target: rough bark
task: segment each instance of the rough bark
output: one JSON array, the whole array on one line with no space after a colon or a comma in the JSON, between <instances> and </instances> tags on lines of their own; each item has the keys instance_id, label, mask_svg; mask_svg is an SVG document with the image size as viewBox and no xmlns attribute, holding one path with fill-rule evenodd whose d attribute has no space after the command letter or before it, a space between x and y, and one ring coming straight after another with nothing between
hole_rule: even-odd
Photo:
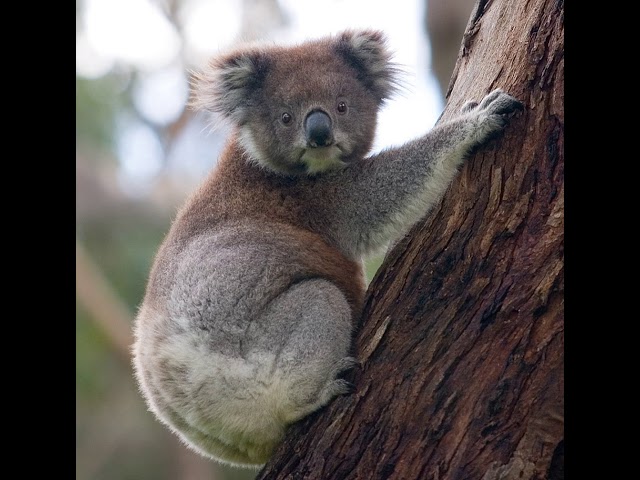
<instances>
[{"instance_id":1,"label":"rough bark","mask_svg":"<svg viewBox=\"0 0 640 480\"><path fill-rule=\"evenodd\" d=\"M477 151L464 167L439 207L393 248L370 286L361 322L356 328L355 351L363 367L345 376L356 384L356 393L336 399L328 407L293 426L277 454L259 474L258 479L432 479L471 480L563 478L564 436L563 366L564 330L563 194L564 180L564 37L562 0L479 0L471 16L450 85L444 119L452 117L466 99L477 99L498 86L526 103L526 110L512 121L503 136Z\"/></svg>"}]
</instances>

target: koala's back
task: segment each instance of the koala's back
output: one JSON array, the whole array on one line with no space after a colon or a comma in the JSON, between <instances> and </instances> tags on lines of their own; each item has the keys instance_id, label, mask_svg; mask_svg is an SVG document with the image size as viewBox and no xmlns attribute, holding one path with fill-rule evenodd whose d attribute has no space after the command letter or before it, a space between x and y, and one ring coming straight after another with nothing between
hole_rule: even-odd
<instances>
[{"instance_id":1,"label":"koala's back","mask_svg":"<svg viewBox=\"0 0 640 480\"><path fill-rule=\"evenodd\" d=\"M207 334L208 347L213 351L239 356L263 342L271 350L279 333L263 330L256 320L272 301L294 284L308 279L319 278L335 281L334 273L345 260L339 253L331 249L318 237L285 224L249 221L241 222L234 221L197 235L180 247L174 245L168 246L158 255L155 279L151 279L147 302L166 314L171 324L177 322L185 328ZM350 278L352 285L347 284L347 275L342 271L338 283L349 289L344 297L355 298L360 296L357 282ZM276 338L265 338L265 333L276 333ZM278 325L269 324L271 330Z\"/></svg>"},{"instance_id":2,"label":"koala's back","mask_svg":"<svg viewBox=\"0 0 640 480\"><path fill-rule=\"evenodd\" d=\"M358 313L364 292L364 281L360 264L347 258L318 234L296 225L294 220L279 217L277 203L282 201L280 193L271 198L264 190L254 204L243 196L243 183L251 191L251 182L234 182L236 178L248 178L240 172L227 172L223 164L180 212L156 257L144 301L136 322L135 362L137 375L151 409L171 428L192 446L223 461L246 465L263 463L281 438L287 425L316 409L342 390L342 385L334 378L344 365L335 362L346 356L350 346L352 316Z\"/></svg>"}]
</instances>

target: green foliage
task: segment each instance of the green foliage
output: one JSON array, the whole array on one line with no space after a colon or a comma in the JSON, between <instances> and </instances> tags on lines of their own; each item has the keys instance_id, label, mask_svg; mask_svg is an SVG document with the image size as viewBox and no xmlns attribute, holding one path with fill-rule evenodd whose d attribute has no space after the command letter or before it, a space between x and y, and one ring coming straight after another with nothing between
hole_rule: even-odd
<instances>
[{"instance_id":1,"label":"green foliage","mask_svg":"<svg viewBox=\"0 0 640 480\"><path fill-rule=\"evenodd\" d=\"M108 279L111 285L119 296L129 307L132 312L138 307L142 299L146 282L155 253L161 242L170 222L168 217L163 221L131 212L127 215L123 212L122 217L107 223L97 223L87 226L83 231L83 242L94 260Z\"/></svg>"},{"instance_id":2,"label":"green foliage","mask_svg":"<svg viewBox=\"0 0 640 480\"><path fill-rule=\"evenodd\" d=\"M111 347L98 329L88 319L87 313L77 301L76 303L76 393L82 401L90 403L100 402L114 382L119 381L118 370L114 371L113 366L115 360Z\"/></svg>"},{"instance_id":3,"label":"green foliage","mask_svg":"<svg viewBox=\"0 0 640 480\"><path fill-rule=\"evenodd\" d=\"M78 145L82 145L91 150L106 151L112 150L113 146L116 113L128 107L131 102L124 93L128 87L130 75L122 73L118 74L114 73L97 79L87 79L76 76L76 140Z\"/></svg>"}]
</instances>

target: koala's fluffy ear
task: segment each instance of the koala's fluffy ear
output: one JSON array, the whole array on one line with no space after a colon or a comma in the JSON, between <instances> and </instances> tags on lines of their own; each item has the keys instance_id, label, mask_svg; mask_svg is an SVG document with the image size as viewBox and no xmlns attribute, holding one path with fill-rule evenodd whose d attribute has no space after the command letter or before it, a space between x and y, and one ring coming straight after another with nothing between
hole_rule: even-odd
<instances>
[{"instance_id":1,"label":"koala's fluffy ear","mask_svg":"<svg viewBox=\"0 0 640 480\"><path fill-rule=\"evenodd\" d=\"M386 38L382 32L374 30L363 30L359 31L346 31L338 36L335 46L336 50L357 73L359 80L378 98L379 104L390 97L399 88L399 69L391 61L392 55L386 45Z\"/></svg>"},{"instance_id":2,"label":"koala's fluffy ear","mask_svg":"<svg viewBox=\"0 0 640 480\"><path fill-rule=\"evenodd\" d=\"M212 61L205 71L198 73L194 73L192 81L194 92L191 106L196 109L200 109L219 113L224 117L240 125L246 121L247 111L251 104L252 94L260 88L267 72L269 61L267 53L258 48L252 49L235 51Z\"/></svg>"}]
</instances>

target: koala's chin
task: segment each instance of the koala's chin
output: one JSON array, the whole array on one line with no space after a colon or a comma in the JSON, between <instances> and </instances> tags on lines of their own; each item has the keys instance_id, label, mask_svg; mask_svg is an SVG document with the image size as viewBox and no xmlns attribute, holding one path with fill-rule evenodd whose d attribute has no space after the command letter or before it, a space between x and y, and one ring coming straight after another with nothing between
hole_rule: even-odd
<instances>
[{"instance_id":1,"label":"koala's chin","mask_svg":"<svg viewBox=\"0 0 640 480\"><path fill-rule=\"evenodd\" d=\"M335 145L325 147L309 148L305 150L301 158L301 162L305 165L305 171L311 175L344 168L347 164L341 159L343 152Z\"/></svg>"},{"instance_id":2,"label":"koala's chin","mask_svg":"<svg viewBox=\"0 0 640 480\"><path fill-rule=\"evenodd\" d=\"M479 102L468 102L456 118L407 143L369 156L379 109L395 90L397 73L381 31L351 31L290 47L260 46L240 48L218 58L196 80L196 105L224 116L234 128L212 172L179 211L154 260L143 302L135 321L134 367L139 386L150 410L191 448L220 462L256 468L268 460L285 435L288 426L355 388L341 376L358 362L352 357L352 329L360 314L366 289L362 258L381 249L399 237L440 201L468 154L501 131L522 104L499 89L492 92Z\"/></svg>"}]
</instances>

